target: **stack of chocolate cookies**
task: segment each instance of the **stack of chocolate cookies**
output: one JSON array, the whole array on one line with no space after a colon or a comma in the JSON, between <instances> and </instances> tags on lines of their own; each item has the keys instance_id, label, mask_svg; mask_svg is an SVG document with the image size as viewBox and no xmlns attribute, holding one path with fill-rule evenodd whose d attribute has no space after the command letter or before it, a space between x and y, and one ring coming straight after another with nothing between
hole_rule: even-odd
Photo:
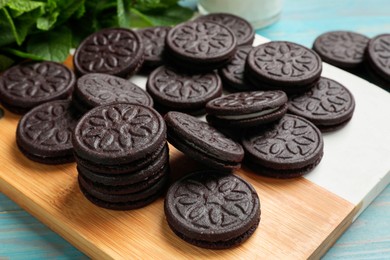
<instances>
[{"instance_id":1,"label":"stack of chocolate cookies","mask_svg":"<svg viewBox=\"0 0 390 260\"><path fill-rule=\"evenodd\" d=\"M101 207L117 210L123 210L139 208L147 205L157 199L163 191L168 181L169 161L169 153L166 141L166 128L163 118L152 108L142 105L127 103L116 103L111 105L100 106L91 110L82 117L75 128L72 142L76 159L80 189L91 202Z\"/></svg>"}]
</instances>

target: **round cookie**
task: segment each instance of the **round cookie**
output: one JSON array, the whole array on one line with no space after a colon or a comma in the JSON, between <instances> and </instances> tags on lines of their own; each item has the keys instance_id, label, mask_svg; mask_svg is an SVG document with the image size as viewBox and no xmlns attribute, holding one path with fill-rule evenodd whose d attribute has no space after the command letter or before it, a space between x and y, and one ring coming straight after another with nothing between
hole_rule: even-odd
<instances>
[{"instance_id":1,"label":"round cookie","mask_svg":"<svg viewBox=\"0 0 390 260\"><path fill-rule=\"evenodd\" d=\"M213 22L203 21L194 21L180 24L170 30L166 38L166 56L170 63L178 68L187 69L193 71L209 71L223 66L229 62L233 57L237 48L237 41L235 36L231 30L224 26Z\"/></svg>"},{"instance_id":2,"label":"round cookie","mask_svg":"<svg viewBox=\"0 0 390 260\"><path fill-rule=\"evenodd\" d=\"M245 64L248 54L253 48L252 46L239 46L237 51L230 63L223 68L219 70L219 74L223 82L224 87L226 87L230 90L242 91L246 91L255 88L249 84L245 79L244 74L245 68Z\"/></svg>"},{"instance_id":3,"label":"round cookie","mask_svg":"<svg viewBox=\"0 0 390 260\"><path fill-rule=\"evenodd\" d=\"M245 77L257 88L266 90L273 89L283 90L287 93L294 93L301 92L310 88L319 80L322 70L322 65L321 58L313 51L301 45L290 42L280 41L273 41L257 46L250 51L247 58L245 70Z\"/></svg>"},{"instance_id":4,"label":"round cookie","mask_svg":"<svg viewBox=\"0 0 390 260\"><path fill-rule=\"evenodd\" d=\"M141 37L143 41L144 47L144 61L143 68L147 69L147 70L155 68L163 64L163 54L165 47L165 39L167 34L171 27L161 26L156 27L152 27L144 29L137 31L137 32Z\"/></svg>"},{"instance_id":5,"label":"round cookie","mask_svg":"<svg viewBox=\"0 0 390 260\"><path fill-rule=\"evenodd\" d=\"M353 114L355 106L355 102L353 96L349 90L338 82L327 78L321 77L320 81L312 88L303 94L291 96L289 99L288 109L290 113L306 118L318 127L323 132L329 132L338 129L346 124L351 118Z\"/></svg>"},{"instance_id":6,"label":"round cookie","mask_svg":"<svg viewBox=\"0 0 390 260\"><path fill-rule=\"evenodd\" d=\"M242 18L232 14L224 13L212 13L204 16L200 16L197 20L209 21L214 22L227 27L233 32L237 39L237 45L239 46L248 45L252 45L254 39L255 33L253 28L250 23L246 20Z\"/></svg>"},{"instance_id":7,"label":"round cookie","mask_svg":"<svg viewBox=\"0 0 390 260\"><path fill-rule=\"evenodd\" d=\"M49 101L68 98L72 92L76 81L74 73L68 68L61 64L53 62L27 62L12 67L0 75L0 101L4 107L17 114L24 114L32 108Z\"/></svg>"},{"instance_id":8,"label":"round cookie","mask_svg":"<svg viewBox=\"0 0 390 260\"><path fill-rule=\"evenodd\" d=\"M77 122L77 116L71 107L69 100L56 100L41 105L31 110L21 118L18 124L16 132L16 142L21 152L28 158L34 161L47 164L60 164L74 161L73 153L73 149L71 141L72 132Z\"/></svg>"},{"instance_id":9,"label":"round cookie","mask_svg":"<svg viewBox=\"0 0 390 260\"><path fill-rule=\"evenodd\" d=\"M269 123L280 119L287 112L287 95L282 91L254 91L250 92L240 92L224 96L213 100L207 103L206 110L208 114L206 118L214 126L225 128L247 128Z\"/></svg>"},{"instance_id":10,"label":"round cookie","mask_svg":"<svg viewBox=\"0 0 390 260\"><path fill-rule=\"evenodd\" d=\"M167 192L164 204L164 210L167 222L169 226L176 235L187 242L199 247L214 249L224 249L233 247L242 243L250 237L255 231L260 221L260 202L257 194L254 188L247 182L238 176L215 171L207 170L209 171L196 172L186 176L173 184Z\"/></svg>"},{"instance_id":11,"label":"round cookie","mask_svg":"<svg viewBox=\"0 0 390 260\"><path fill-rule=\"evenodd\" d=\"M277 178L291 178L300 176L307 173L317 166L321 160L323 155L323 139L320 130L313 124L304 118L294 115L286 114L281 120L274 124L251 130L246 133L242 139L242 144L245 150L245 163L253 170L260 174Z\"/></svg>"},{"instance_id":12,"label":"round cookie","mask_svg":"<svg viewBox=\"0 0 390 260\"><path fill-rule=\"evenodd\" d=\"M192 116L178 112L169 112L164 116L168 130L168 141L179 150L196 160L211 167L227 171L240 168L244 153L243 149L241 145L228 138L213 127L206 123Z\"/></svg>"},{"instance_id":13,"label":"round cookie","mask_svg":"<svg viewBox=\"0 0 390 260\"><path fill-rule=\"evenodd\" d=\"M80 76L89 73L101 73L113 75L121 77L128 77L137 72L141 67L143 62L144 48L140 36L132 30L123 28L111 28L101 30L87 37L77 48L73 58L73 62L75 70Z\"/></svg>"},{"instance_id":14,"label":"round cookie","mask_svg":"<svg viewBox=\"0 0 390 260\"><path fill-rule=\"evenodd\" d=\"M132 103L148 106L153 106L153 100L144 90L127 80L115 76L98 73L91 73L83 76L78 79L74 93L73 98L77 106L82 107L82 111L87 111L95 107L103 105L121 102Z\"/></svg>"},{"instance_id":15,"label":"round cookie","mask_svg":"<svg viewBox=\"0 0 390 260\"><path fill-rule=\"evenodd\" d=\"M166 127L163 118L152 108L138 104L124 103L115 103L115 104L100 106L91 110L81 118L75 128L72 142L76 156L88 161L98 164L109 165L124 164L133 162L139 159L144 158L151 154L165 142L166 138Z\"/></svg>"},{"instance_id":16,"label":"round cookie","mask_svg":"<svg viewBox=\"0 0 390 260\"><path fill-rule=\"evenodd\" d=\"M361 34L356 33L347 31L330 31L332 32L327 32L317 37L313 45L313 50L317 52L323 61L338 67L346 69L356 68L358 66L363 63L364 57L364 53L368 43L369 38Z\"/></svg>"},{"instance_id":17,"label":"round cookie","mask_svg":"<svg viewBox=\"0 0 390 260\"><path fill-rule=\"evenodd\" d=\"M207 102L222 95L222 83L217 73L213 72L198 74L183 73L165 66L161 66L152 72L149 77L147 83L146 88L148 92L158 104L167 110L175 110L189 112L189 113L203 110Z\"/></svg>"},{"instance_id":18,"label":"round cookie","mask_svg":"<svg viewBox=\"0 0 390 260\"><path fill-rule=\"evenodd\" d=\"M390 58L390 34L382 34L373 38L369 41L366 53L366 59L370 68L370 72L389 84L386 85L390 86L390 67L389 62Z\"/></svg>"}]
</instances>

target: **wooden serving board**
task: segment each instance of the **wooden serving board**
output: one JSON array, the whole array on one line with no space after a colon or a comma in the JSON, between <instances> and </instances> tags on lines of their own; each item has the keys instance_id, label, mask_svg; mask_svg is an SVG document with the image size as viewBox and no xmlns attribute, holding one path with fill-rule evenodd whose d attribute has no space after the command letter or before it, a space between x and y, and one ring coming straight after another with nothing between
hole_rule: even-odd
<instances>
[{"instance_id":1,"label":"wooden serving board","mask_svg":"<svg viewBox=\"0 0 390 260\"><path fill-rule=\"evenodd\" d=\"M76 164L52 166L35 163L25 158L19 151L15 142L15 132L19 117L6 111L4 117L0 119L0 190L13 200L79 249L94 258L116 259L127 258L150 258L167 259L178 258L265 259L269 258L288 259L318 258L323 254L379 192L390 182L390 122L383 119L383 111L390 112L390 94L359 78L324 63L324 75L339 81L350 89L355 97L357 105L353 119L347 126L336 132L324 135L325 150L323 160L315 170L304 177L290 180L280 180L262 177L244 168L235 173L252 183L260 197L262 214L259 228L247 242L233 249L217 251L202 249L186 243L173 234L166 222L163 210L163 198L142 209L130 211L115 211L102 209L90 203L80 192L77 181ZM172 176L176 178L201 167L170 145ZM134 77L133 80L141 86L145 84L145 77ZM263 38L256 37L256 45L267 40Z\"/></svg>"}]
</instances>

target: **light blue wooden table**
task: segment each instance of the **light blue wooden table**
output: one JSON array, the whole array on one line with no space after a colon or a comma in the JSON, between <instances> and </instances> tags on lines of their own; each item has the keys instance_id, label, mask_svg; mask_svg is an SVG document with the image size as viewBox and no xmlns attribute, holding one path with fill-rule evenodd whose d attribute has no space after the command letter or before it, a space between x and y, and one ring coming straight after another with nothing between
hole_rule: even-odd
<instances>
[{"instance_id":1,"label":"light blue wooden table","mask_svg":"<svg viewBox=\"0 0 390 260\"><path fill-rule=\"evenodd\" d=\"M257 30L258 33L272 40L287 40L299 43L310 47L315 37L326 31L340 29L355 31L370 36L382 33L390 33L390 0L330 0L326 1L318 0L314 1L306 0L285 0L284 8L281 20L268 28ZM2 194L0 194L0 259L41 259L45 258L56 259L85 259L84 255L63 239L54 233ZM327 253L323 259L390 259L390 185L379 196L360 216ZM390 116L386 117L390 120Z\"/></svg>"}]
</instances>

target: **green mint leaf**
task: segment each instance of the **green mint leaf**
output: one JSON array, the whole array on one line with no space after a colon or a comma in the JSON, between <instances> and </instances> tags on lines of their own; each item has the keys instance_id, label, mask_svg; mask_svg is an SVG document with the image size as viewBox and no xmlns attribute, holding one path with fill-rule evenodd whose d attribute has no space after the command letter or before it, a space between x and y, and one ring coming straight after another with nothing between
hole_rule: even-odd
<instances>
[{"instance_id":1,"label":"green mint leaf","mask_svg":"<svg viewBox=\"0 0 390 260\"><path fill-rule=\"evenodd\" d=\"M0 9L6 6L10 0L0 0Z\"/></svg>"},{"instance_id":2,"label":"green mint leaf","mask_svg":"<svg viewBox=\"0 0 390 260\"><path fill-rule=\"evenodd\" d=\"M2 51L16 56L22 58L36 60L43 60L43 58L39 56L29 53L26 52L19 49L9 48L3 48Z\"/></svg>"},{"instance_id":3,"label":"green mint leaf","mask_svg":"<svg viewBox=\"0 0 390 260\"><path fill-rule=\"evenodd\" d=\"M117 21L119 26L122 27L128 27L130 24L130 15L128 11L129 11L128 1L124 0L117 0Z\"/></svg>"},{"instance_id":4,"label":"green mint leaf","mask_svg":"<svg viewBox=\"0 0 390 260\"><path fill-rule=\"evenodd\" d=\"M40 58L44 60L56 61L57 62L62 62L66 59L69 54L69 51L72 46L72 34L69 28L65 27L61 27L49 32L38 34L32 35L27 42L27 52Z\"/></svg>"},{"instance_id":5,"label":"green mint leaf","mask_svg":"<svg viewBox=\"0 0 390 260\"><path fill-rule=\"evenodd\" d=\"M153 12L149 13L146 13L136 12L140 18L141 16L144 21L147 21L151 24L147 26L168 26L175 25L182 22L189 20L193 15L193 11L187 8L178 5L174 5L167 9L163 10L161 10L157 13ZM132 12L135 12L134 11L132 8Z\"/></svg>"},{"instance_id":6,"label":"green mint leaf","mask_svg":"<svg viewBox=\"0 0 390 260\"><path fill-rule=\"evenodd\" d=\"M5 70L11 66L14 62L15 61L10 58L4 55L0 54L0 72Z\"/></svg>"},{"instance_id":7,"label":"green mint leaf","mask_svg":"<svg viewBox=\"0 0 390 260\"><path fill-rule=\"evenodd\" d=\"M131 27L140 28L153 26L154 24L149 18L149 17L136 9L132 8L131 7L130 12L131 14L129 27Z\"/></svg>"},{"instance_id":8,"label":"green mint leaf","mask_svg":"<svg viewBox=\"0 0 390 260\"><path fill-rule=\"evenodd\" d=\"M15 26L13 20L5 8L1 9L0 10L0 31L1 29L0 38L0 46L2 46L15 42L16 39L15 35L16 33L17 35Z\"/></svg>"},{"instance_id":9,"label":"green mint leaf","mask_svg":"<svg viewBox=\"0 0 390 260\"><path fill-rule=\"evenodd\" d=\"M58 12L54 12L49 15L45 17L39 17L37 20L37 28L41 30L47 31L51 29L54 25L55 24L60 13Z\"/></svg>"},{"instance_id":10,"label":"green mint leaf","mask_svg":"<svg viewBox=\"0 0 390 260\"><path fill-rule=\"evenodd\" d=\"M37 8L43 8L45 5L45 3L36 1L26 0L11 0L13 1L8 1L7 6L11 10L13 10L19 13L21 12L22 13L29 12Z\"/></svg>"}]
</instances>

